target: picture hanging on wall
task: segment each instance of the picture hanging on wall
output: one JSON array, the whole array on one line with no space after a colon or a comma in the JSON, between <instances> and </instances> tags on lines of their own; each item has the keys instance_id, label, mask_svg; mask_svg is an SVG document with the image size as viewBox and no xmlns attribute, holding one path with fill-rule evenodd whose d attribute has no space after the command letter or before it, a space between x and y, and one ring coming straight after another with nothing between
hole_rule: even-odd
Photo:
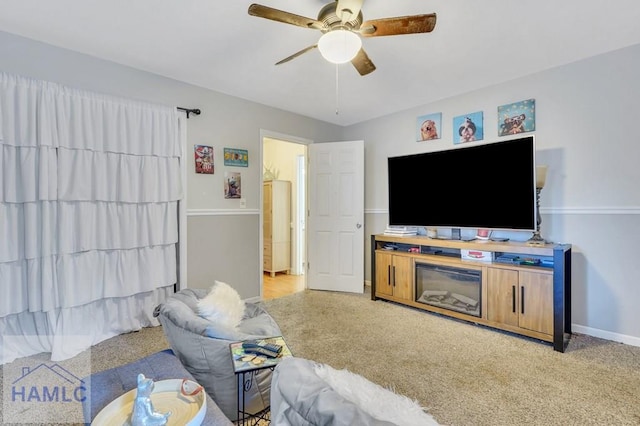
<instances>
[{"instance_id":1,"label":"picture hanging on wall","mask_svg":"<svg viewBox=\"0 0 640 426\"><path fill-rule=\"evenodd\" d=\"M432 114L425 115L417 117L416 128L417 142L439 139L441 138L440 134L442 113L434 113Z\"/></svg>"},{"instance_id":2,"label":"picture hanging on wall","mask_svg":"<svg viewBox=\"0 0 640 426\"><path fill-rule=\"evenodd\" d=\"M194 145L195 168L195 172L199 174L214 174L214 156L213 147L209 146L201 145Z\"/></svg>"},{"instance_id":3,"label":"picture hanging on wall","mask_svg":"<svg viewBox=\"0 0 640 426\"><path fill-rule=\"evenodd\" d=\"M483 140L484 136L483 131L483 111L472 113L454 117L453 122L453 126L454 144L458 144L467 142Z\"/></svg>"},{"instance_id":4,"label":"picture hanging on wall","mask_svg":"<svg viewBox=\"0 0 640 426\"><path fill-rule=\"evenodd\" d=\"M238 172L225 172L224 187L224 193L226 199L237 199L241 198L241 174Z\"/></svg>"},{"instance_id":5,"label":"picture hanging on wall","mask_svg":"<svg viewBox=\"0 0 640 426\"><path fill-rule=\"evenodd\" d=\"M498 136L504 136L535 131L535 99L529 99L520 102L504 105L498 107Z\"/></svg>"},{"instance_id":6,"label":"picture hanging on wall","mask_svg":"<svg viewBox=\"0 0 640 426\"><path fill-rule=\"evenodd\" d=\"M248 167L248 151L243 149L224 148L224 165L229 166Z\"/></svg>"}]
</instances>

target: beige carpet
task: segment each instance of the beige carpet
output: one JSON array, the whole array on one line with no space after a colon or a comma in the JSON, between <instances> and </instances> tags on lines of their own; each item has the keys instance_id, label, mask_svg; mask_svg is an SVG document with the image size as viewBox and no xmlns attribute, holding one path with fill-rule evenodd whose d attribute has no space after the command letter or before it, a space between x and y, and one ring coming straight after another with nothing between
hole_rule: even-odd
<instances>
[{"instance_id":1,"label":"beige carpet","mask_svg":"<svg viewBox=\"0 0 640 426\"><path fill-rule=\"evenodd\" d=\"M129 363L169 347L161 327L150 327L136 332L120 335L102 342L68 360L54 362L50 360L50 353L42 353L32 356L18 359L10 363L0 366L0 381L3 385L0 389L0 424L5 425L13 424L17 425L44 426L61 424L83 425L82 406L72 391L80 384L72 377L83 378L92 373ZM40 365L55 366L56 371L67 373L63 380L55 381L49 373L17 383L19 394L13 388L13 384L24 368L36 369ZM49 397L44 396L44 385L49 389ZM60 391L64 386L68 391L64 395L56 390ZM32 401L21 404L20 399ZM26 384L25 389L21 389L20 383ZM71 378L71 382L66 381ZM35 389L30 388L35 385Z\"/></svg>"},{"instance_id":2,"label":"beige carpet","mask_svg":"<svg viewBox=\"0 0 640 426\"><path fill-rule=\"evenodd\" d=\"M314 291L305 291L290 296L263 302L280 326L287 341L295 355L325 363L339 369L345 368L419 401L442 425L640 425L640 348L575 334L565 353L555 352L548 344L382 301L371 301L368 293L360 295ZM89 355L91 372L95 372L128 363L168 347L160 326L107 339L76 358L58 363L76 373ZM49 407L41 406L42 421L35 424L49 424ZM45 361L48 354L41 354L28 361ZM0 393L1 400L7 395L7 379ZM26 358L11 363L19 367L26 363ZM28 413L32 419L38 413ZM0 380L4 371L0 367Z\"/></svg>"},{"instance_id":3,"label":"beige carpet","mask_svg":"<svg viewBox=\"0 0 640 426\"><path fill-rule=\"evenodd\" d=\"M263 303L277 321L294 355L326 363L338 369L345 368L418 401L443 425L640 425L640 348L581 335L574 335L565 353L556 352L549 344L382 301L371 301L369 294L360 295L314 291L307 291Z\"/></svg>"}]
</instances>

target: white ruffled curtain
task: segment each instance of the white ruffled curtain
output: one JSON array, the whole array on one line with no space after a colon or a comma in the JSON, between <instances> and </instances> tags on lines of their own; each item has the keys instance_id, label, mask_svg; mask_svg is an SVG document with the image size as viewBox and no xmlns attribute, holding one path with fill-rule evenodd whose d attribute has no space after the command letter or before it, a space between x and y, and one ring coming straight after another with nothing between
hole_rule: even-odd
<instances>
[{"instance_id":1,"label":"white ruffled curtain","mask_svg":"<svg viewBox=\"0 0 640 426\"><path fill-rule=\"evenodd\" d=\"M154 308L171 294L177 280L178 203L182 195L180 167L181 146L178 114L175 108L112 97L69 88L53 83L0 73L0 364L39 352L51 352L52 361L67 359L99 342L116 335L160 324L152 315Z\"/></svg>"}]
</instances>

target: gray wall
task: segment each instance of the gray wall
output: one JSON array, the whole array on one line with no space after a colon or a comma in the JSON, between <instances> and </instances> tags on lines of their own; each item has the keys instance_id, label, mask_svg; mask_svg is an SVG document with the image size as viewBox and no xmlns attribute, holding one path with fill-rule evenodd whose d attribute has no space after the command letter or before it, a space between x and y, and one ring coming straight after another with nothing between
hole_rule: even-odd
<instances>
[{"instance_id":1,"label":"gray wall","mask_svg":"<svg viewBox=\"0 0 640 426\"><path fill-rule=\"evenodd\" d=\"M366 163L366 235L382 232L387 224L387 187L386 160L389 156L453 148L452 121L455 116L478 111L484 111L485 142L506 139L498 138L497 106L532 98L536 99L536 126L537 162L549 166L546 185L541 194L542 236L551 241L571 243L573 251L572 322L576 331L640 346L640 322L637 311L640 298L640 263L637 259L637 238L640 234L640 166L640 134L633 130L640 115L640 104L637 100L640 89L640 45L628 48L516 80L345 128L344 139L364 139ZM415 125L417 116L442 111L442 140L415 143ZM440 179L455 179L455 170L448 176L427 176L424 182L413 183L419 198L421 193L428 200L429 185L437 185ZM512 233L510 238L527 240L530 233ZM370 259L367 257L367 279L370 279ZM437 208L427 200L424 208Z\"/></svg>"},{"instance_id":2,"label":"gray wall","mask_svg":"<svg viewBox=\"0 0 640 426\"><path fill-rule=\"evenodd\" d=\"M245 299L258 296L261 273L259 250L260 215L261 129L315 141L364 139L365 143L366 194L365 199L367 247L370 234L383 231L387 221L386 157L393 155L452 148L452 117L470 112L484 111L485 141L497 141L497 106L530 98L536 99L536 139L539 163L550 165L547 182L542 194L542 234L546 239L573 244L573 323L575 331L640 346L640 327L636 306L640 298L640 263L635 259L636 237L640 230L640 168L636 164L640 155L639 135L633 131L640 109L636 98L640 90L640 46L635 46L495 86L408 110L346 128L342 128L68 51L0 32L0 71L56 82L78 88L171 105L202 108L203 115L188 120L187 156L192 152L194 143L215 146L215 176L196 176L189 167L187 195L189 287L207 287L217 278L234 285ZM222 180L225 169L221 156L223 146L249 149L249 168L228 168L241 172L246 209L241 208L238 200L224 200L222 193ZM443 112L442 140L415 143L415 121L417 116L434 112ZM438 176L415 185L426 195L430 184L447 177ZM366 253L366 278L370 279L370 258ZM515 234L512 238L527 239L529 235Z\"/></svg>"}]
</instances>

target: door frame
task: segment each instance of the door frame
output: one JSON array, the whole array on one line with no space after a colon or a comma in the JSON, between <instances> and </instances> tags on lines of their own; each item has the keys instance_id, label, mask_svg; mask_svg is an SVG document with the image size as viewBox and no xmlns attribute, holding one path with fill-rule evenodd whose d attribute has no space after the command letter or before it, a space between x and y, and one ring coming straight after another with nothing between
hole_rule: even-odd
<instances>
[{"instance_id":1,"label":"door frame","mask_svg":"<svg viewBox=\"0 0 640 426\"><path fill-rule=\"evenodd\" d=\"M296 154L296 181L298 184L296 187L296 199L295 216L291 219L296 222L295 233L295 237L296 245L292 251L292 270L295 275L305 275L306 257L306 224L307 196L306 191L308 186L307 181L307 162L308 154L306 149L304 155ZM299 182L304 182L304 185L299 184Z\"/></svg>"},{"instance_id":2,"label":"door frame","mask_svg":"<svg viewBox=\"0 0 640 426\"><path fill-rule=\"evenodd\" d=\"M265 129L260 129L260 143L259 165L260 169L259 190L259 248L260 258L259 262L260 290L260 299L263 298L264 277L263 262L263 251L264 241L262 229L263 217L263 193L262 189L264 181L263 166L264 168L264 138L273 139L289 143L294 143L304 145L309 145L313 143L313 140L281 133ZM308 177L306 177L304 182L305 188L305 196L304 205L308 207ZM308 152L305 156L305 166L308 170ZM307 238L305 226L305 233L304 240L306 245ZM307 262L305 258L305 269ZM305 287L306 289L306 280Z\"/></svg>"}]
</instances>

